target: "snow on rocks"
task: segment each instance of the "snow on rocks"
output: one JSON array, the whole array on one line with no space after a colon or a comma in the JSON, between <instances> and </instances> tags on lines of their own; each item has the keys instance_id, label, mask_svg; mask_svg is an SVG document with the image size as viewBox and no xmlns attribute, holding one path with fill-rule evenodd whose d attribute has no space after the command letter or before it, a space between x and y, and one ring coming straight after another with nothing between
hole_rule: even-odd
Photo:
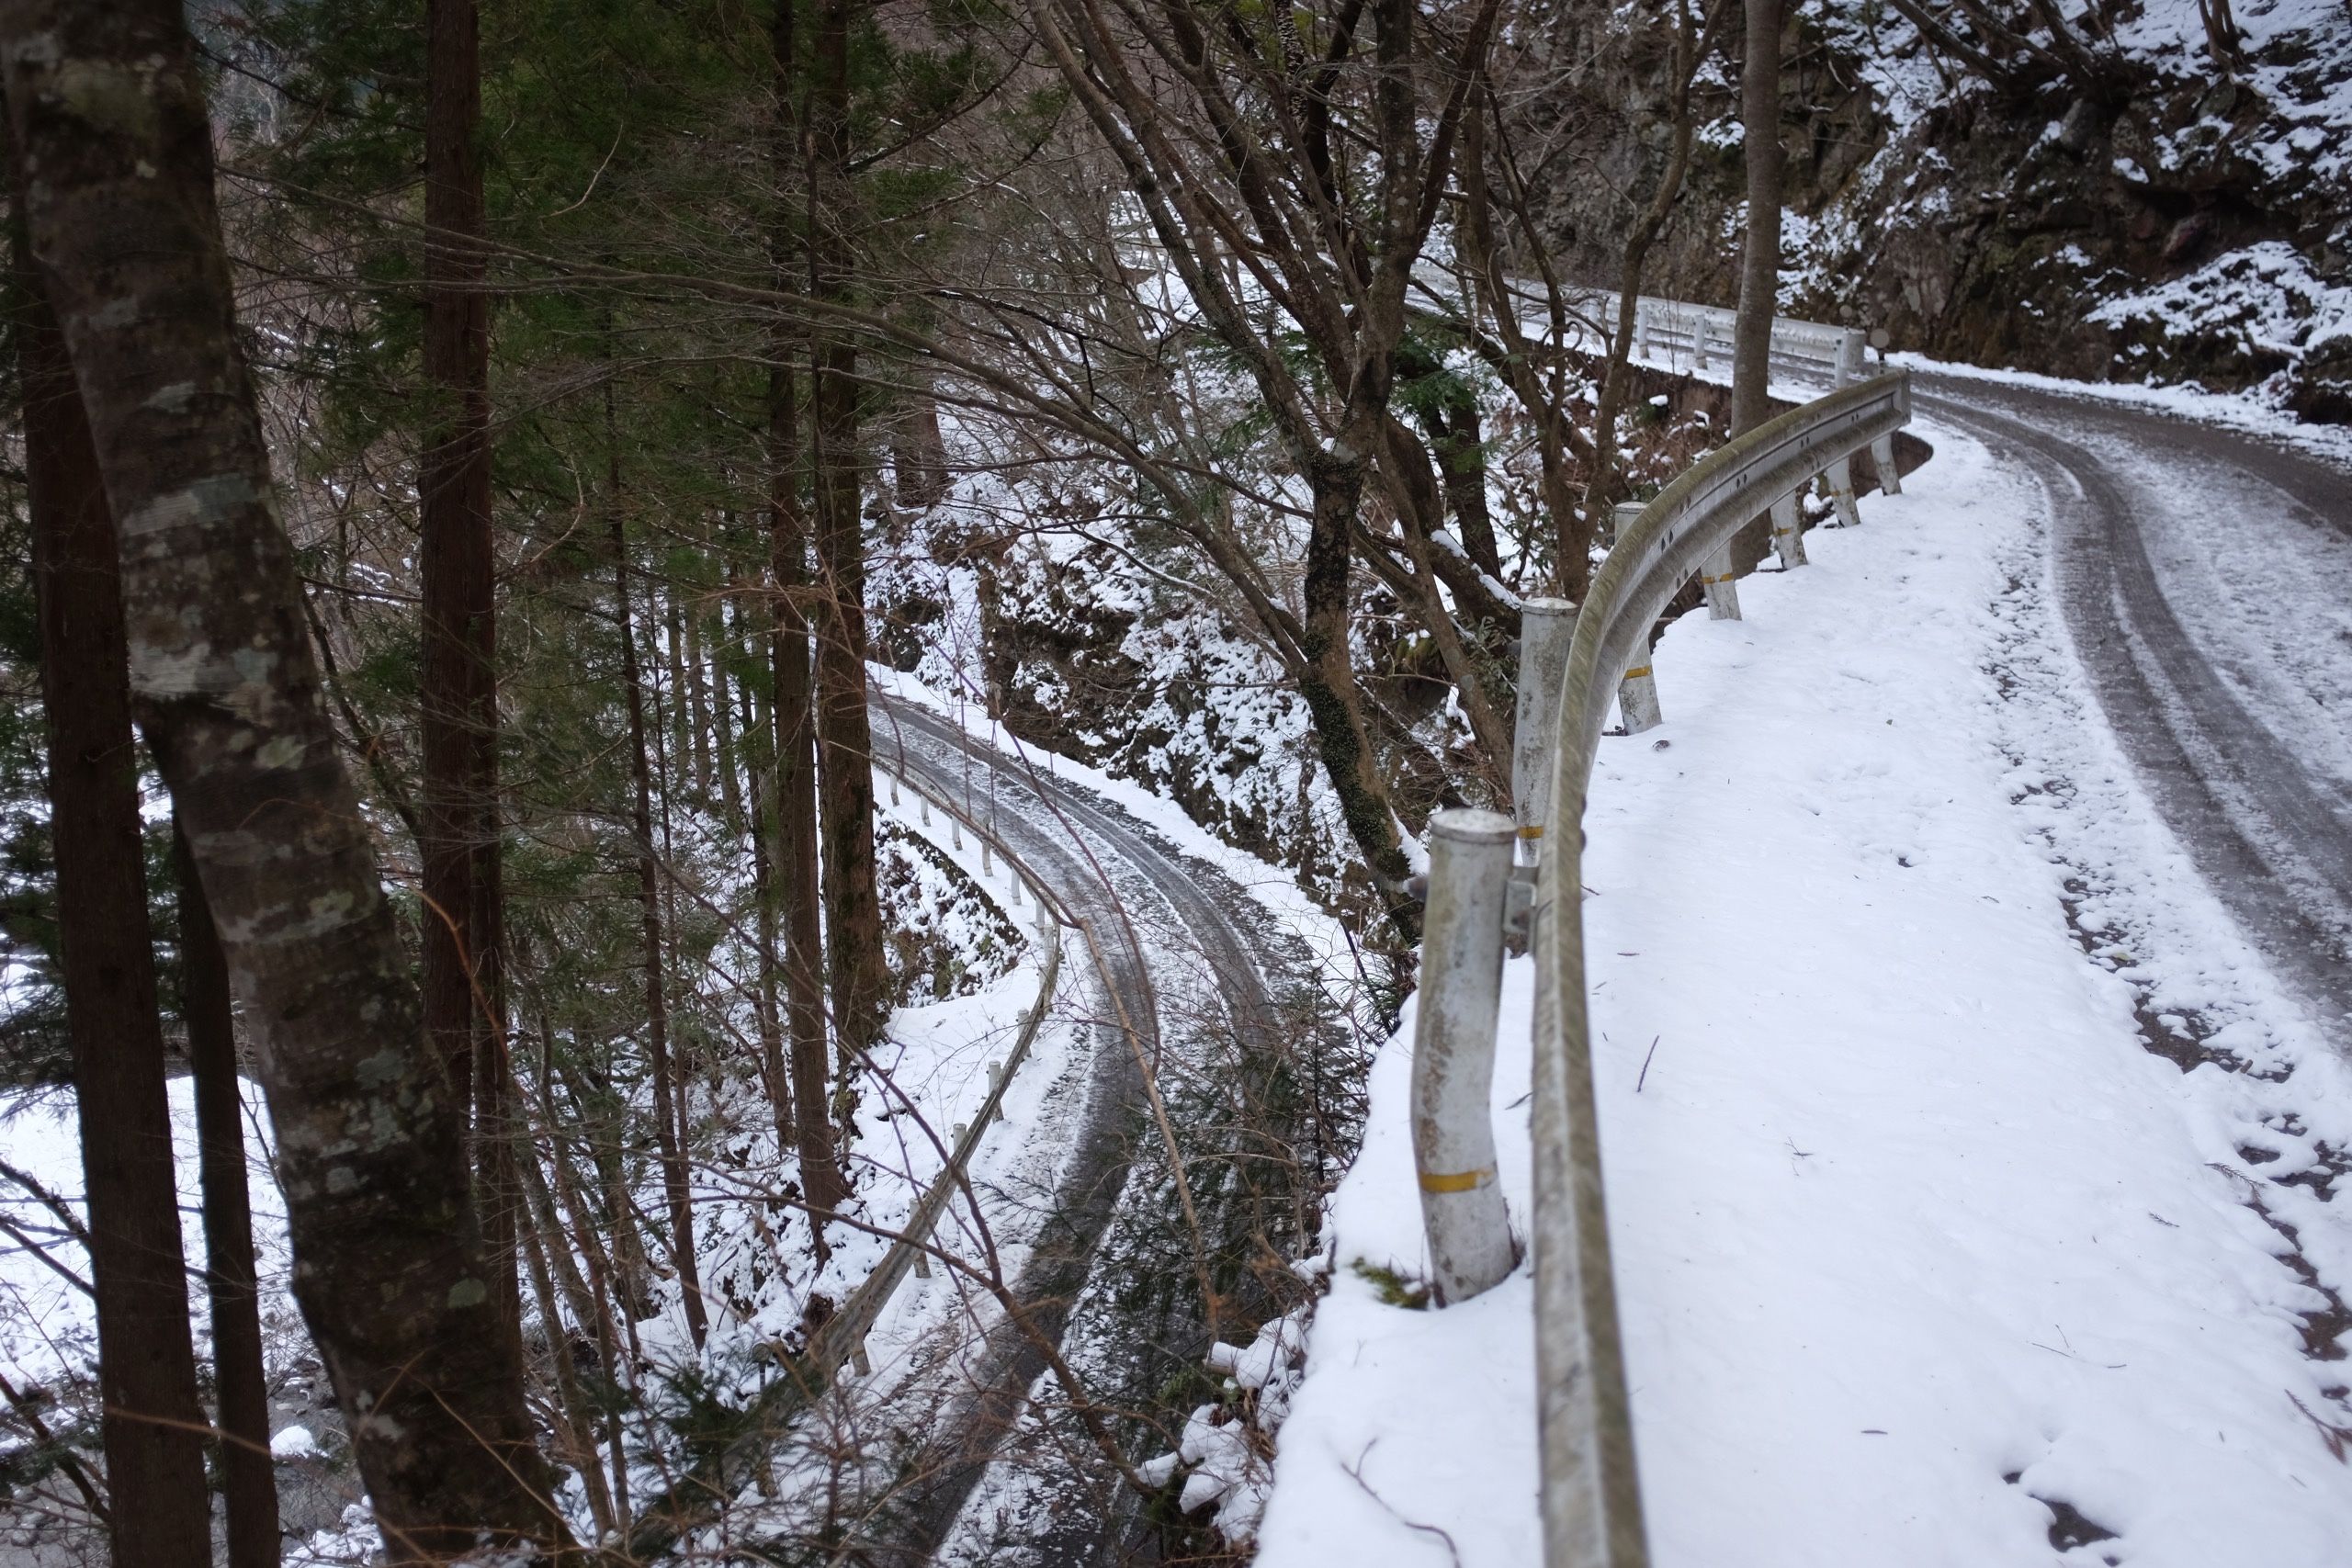
<instances>
[{"instance_id":1,"label":"snow on rocks","mask_svg":"<svg viewBox=\"0 0 2352 1568\"><path fill-rule=\"evenodd\" d=\"M1186 1515L1216 1504L1211 1525L1228 1545L1246 1546L1254 1537L1273 1481L1268 1458L1301 1378L1308 1310L1304 1306L1263 1325L1248 1348L1214 1342L1204 1359L1206 1368L1227 1379L1224 1399L1193 1410L1175 1450L1139 1465L1137 1473L1151 1485L1164 1485L1182 1471L1186 1474L1178 1506Z\"/></svg>"},{"instance_id":2,"label":"snow on rocks","mask_svg":"<svg viewBox=\"0 0 2352 1568\"><path fill-rule=\"evenodd\" d=\"M1651 1547L1659 1568L1900 1562L1990 1568L2082 1560L2154 1568L2339 1568L2352 1510L2341 1349L2326 1304L2352 1276L2352 1221L2326 1198L2352 1085L2172 852L2065 661L2046 603L2014 587L2040 568L2031 533L2041 498L1954 431L1923 428L1939 455L1856 529L1816 533L1807 570L1750 579L1745 622L1679 621L1657 651L1671 719L1657 736L1604 743L1588 818L1587 921L1604 1163ZM1474 1302L1429 1311L1406 1119L1411 1020L1375 1061L1363 1152L1334 1199L1334 1283L1317 1311L1259 1536L1261 1563L1525 1564L1538 1556L1531 1288L1524 1269ZM1493 1101L1514 1225L1527 1217L1528 964L1510 964ZM2268 1078L2153 1055L2140 1015L2208 1016L2260 1053ZM2098 784L2072 812L2017 787L2032 767ZM2258 1193L2241 1144L2312 1175ZM2095 886L2101 936L2086 953L2067 904ZM2039 683L2005 678L2028 644L2046 653Z\"/></svg>"},{"instance_id":3,"label":"snow on rocks","mask_svg":"<svg viewBox=\"0 0 2352 1568\"><path fill-rule=\"evenodd\" d=\"M286 1427L272 1436L269 1445L272 1457L281 1461L316 1457L322 1451L316 1438L309 1428L298 1425Z\"/></svg>"}]
</instances>

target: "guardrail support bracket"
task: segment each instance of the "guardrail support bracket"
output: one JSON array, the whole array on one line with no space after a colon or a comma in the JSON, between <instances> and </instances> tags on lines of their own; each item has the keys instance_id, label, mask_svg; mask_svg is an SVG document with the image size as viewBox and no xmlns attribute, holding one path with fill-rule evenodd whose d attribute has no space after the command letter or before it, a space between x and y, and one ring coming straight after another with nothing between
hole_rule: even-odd
<instances>
[{"instance_id":1,"label":"guardrail support bracket","mask_svg":"<svg viewBox=\"0 0 2352 1568\"><path fill-rule=\"evenodd\" d=\"M1831 461L1826 471L1826 484L1842 526L1858 526L1860 522L1850 463L1848 458L1841 457Z\"/></svg>"},{"instance_id":2,"label":"guardrail support bracket","mask_svg":"<svg viewBox=\"0 0 2352 1568\"><path fill-rule=\"evenodd\" d=\"M1651 654L1647 649L1637 655L1641 661L1627 670L1621 681L1618 696L1624 734L1633 735L1656 728L1662 723L1662 713L1650 664Z\"/></svg>"},{"instance_id":3,"label":"guardrail support bracket","mask_svg":"<svg viewBox=\"0 0 2352 1568\"><path fill-rule=\"evenodd\" d=\"M1736 620L1742 619L1735 571L1730 548L1727 545L1709 558L1701 572L1701 580L1712 620Z\"/></svg>"},{"instance_id":4,"label":"guardrail support bracket","mask_svg":"<svg viewBox=\"0 0 2352 1568\"><path fill-rule=\"evenodd\" d=\"M1503 922L1507 952L1513 956L1521 956L1527 952L1532 934L1532 914L1535 900L1539 867L1531 863L1511 867L1505 897Z\"/></svg>"}]
</instances>

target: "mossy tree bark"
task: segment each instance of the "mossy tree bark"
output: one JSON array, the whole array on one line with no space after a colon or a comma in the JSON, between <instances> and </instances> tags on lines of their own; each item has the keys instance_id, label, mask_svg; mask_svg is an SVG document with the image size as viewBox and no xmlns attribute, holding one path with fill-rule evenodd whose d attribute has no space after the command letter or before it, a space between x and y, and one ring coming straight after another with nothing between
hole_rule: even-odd
<instances>
[{"instance_id":1,"label":"mossy tree bark","mask_svg":"<svg viewBox=\"0 0 2352 1568\"><path fill-rule=\"evenodd\" d=\"M209 1562L209 1517L165 1085L165 1068L147 901L121 591L112 521L91 435L56 320L20 249L17 326L49 752L49 789L62 964L82 1149L113 1552L116 1562L198 1568Z\"/></svg>"},{"instance_id":2,"label":"mossy tree bark","mask_svg":"<svg viewBox=\"0 0 2352 1568\"><path fill-rule=\"evenodd\" d=\"M334 1385L379 1522L396 1560L444 1560L490 1539L546 1543L565 1536L546 1492L516 1358L498 1322L465 1159L462 1115L430 1043L357 796L338 758L307 636L293 552L277 515L254 389L237 341L231 279L213 197L211 130L180 6L162 0L110 5L12 0L0 6L0 39L12 130L35 177L26 205L33 253L63 329L119 535L131 694L193 852L267 1088L296 1263L293 1287Z\"/></svg>"}]
</instances>

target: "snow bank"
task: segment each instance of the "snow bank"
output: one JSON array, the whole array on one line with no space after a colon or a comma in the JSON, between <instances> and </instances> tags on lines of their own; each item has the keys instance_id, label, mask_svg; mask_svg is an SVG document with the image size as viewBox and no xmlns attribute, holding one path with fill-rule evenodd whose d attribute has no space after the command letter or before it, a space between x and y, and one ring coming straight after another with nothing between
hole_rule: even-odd
<instances>
[{"instance_id":1,"label":"snow bank","mask_svg":"<svg viewBox=\"0 0 2352 1568\"><path fill-rule=\"evenodd\" d=\"M2140 859L2116 894L2173 909L2142 925L2188 971L2251 964L2178 862L2075 694L2007 678L2004 660L2056 648L2032 547L2040 497L1953 431L1927 427L1939 456L1855 530L1815 533L1810 569L1744 583L1747 622L1680 621L1657 651L1665 728L1603 745L1589 815L1586 906L1604 1156L1650 1538L1660 1568L2049 1564L2053 1557L2157 1568L2335 1568L2348 1560L2352 1478L2306 1410L2345 1425L2340 1364L2306 1359L2301 1314L2322 1303L2280 1257L2290 1244L2251 1208L2239 1145L2268 1114L2245 1077L2208 1065L2188 1074L2143 1048L2132 1013L2156 954L2086 953L2063 907L2075 848ZM1424 1267L1406 1118L1411 1018L1376 1062L1363 1153L1334 1201L1335 1281L1315 1321L1260 1538L1263 1568L1317 1568L1337 1562L1516 1566L1538 1560L1530 1284L1523 1269L1486 1298L1440 1312L1402 1305ZM2352 1090L2275 987L2241 972L2235 1026L2268 1040L2301 1116L2285 1130L2343 1127ZM1504 1190L1524 1226L1530 972L1510 964L1495 1096ZM2099 819L2053 828L2049 802L2018 785L2040 743L2075 750L2056 766L2098 769ZM2324 1277L2345 1261L2346 1217L2312 1193L2293 1217Z\"/></svg>"}]
</instances>

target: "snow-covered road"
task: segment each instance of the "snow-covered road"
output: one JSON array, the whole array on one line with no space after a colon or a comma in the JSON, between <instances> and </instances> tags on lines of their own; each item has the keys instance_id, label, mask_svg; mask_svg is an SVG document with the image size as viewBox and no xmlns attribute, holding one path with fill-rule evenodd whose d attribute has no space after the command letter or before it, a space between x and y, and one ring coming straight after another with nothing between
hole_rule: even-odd
<instances>
[{"instance_id":1,"label":"snow-covered road","mask_svg":"<svg viewBox=\"0 0 2352 1568\"><path fill-rule=\"evenodd\" d=\"M1196 1310L1182 1289L1136 1303L1128 1258L1103 1258L1133 1246L1168 1196L1135 1189L1137 1171L1162 1172L1142 1066L1148 1060L1171 1103L1184 1079L1217 1063L1204 1035L1263 1045L1300 1027L1295 996L1314 987L1317 959L1300 937L1320 925L1293 891L1273 900L1295 919L1277 919L1261 897L1275 874L1216 847L1171 807L1068 763L959 741L956 722L908 687L884 701L876 742L882 772L904 768L933 795L961 801L994 827L1074 920L1065 987L1086 1042L1074 1055L1085 1069L1030 1130L1042 1180L1035 1191L997 1194L1000 1212L1027 1211L1027 1232L1012 1289L1035 1332L1050 1337L1112 1405L1135 1408L1206 1348ZM906 1544L951 1561L994 1562L1024 1546L1033 1562L1094 1562L1110 1557L1132 1511L1112 1477L1096 1472L1033 1401L1058 1409L1043 1347L985 1307L986 1343L957 1357L959 1383L921 1462ZM1090 1483L1099 1495L1073 1506Z\"/></svg>"},{"instance_id":2,"label":"snow-covered road","mask_svg":"<svg viewBox=\"0 0 2352 1568\"><path fill-rule=\"evenodd\" d=\"M2034 477L2049 498L2054 582L2071 638L2107 718L2165 818L2265 954L2306 994L2341 1047L2352 1051L2352 468L2283 441L2016 380L1915 374L1922 406L1981 439L2007 466Z\"/></svg>"},{"instance_id":3,"label":"snow-covered road","mask_svg":"<svg viewBox=\"0 0 2352 1568\"><path fill-rule=\"evenodd\" d=\"M1604 1165L1651 1544L1659 1568L1999 1568L2076 1562L2150 1568L2339 1568L2352 1557L2345 1292L2352 1283L2352 1216L2331 1198L2352 1145L2352 1069L2182 843L2077 657L2064 548L2072 482L1995 449L1939 403L1916 428L1937 450L1899 498L1866 497L1862 528L1815 533L1809 569L1744 581L1745 622L1683 617L1656 652L1666 727L1603 744L1587 821L1587 923ZM1531 1299L1524 1270L1482 1299L1436 1313L1391 1304L1394 1275L1425 1272L1405 1109L1411 1021L1376 1064L1365 1150L1335 1201L1335 1281L1311 1331L1306 1380L1282 1436L1261 1564L1520 1565L1537 1560ZM1510 964L1494 1103L1512 1214L1526 1215L1527 964ZM2037 441L2068 440L2053 415L2031 414Z\"/></svg>"}]
</instances>

